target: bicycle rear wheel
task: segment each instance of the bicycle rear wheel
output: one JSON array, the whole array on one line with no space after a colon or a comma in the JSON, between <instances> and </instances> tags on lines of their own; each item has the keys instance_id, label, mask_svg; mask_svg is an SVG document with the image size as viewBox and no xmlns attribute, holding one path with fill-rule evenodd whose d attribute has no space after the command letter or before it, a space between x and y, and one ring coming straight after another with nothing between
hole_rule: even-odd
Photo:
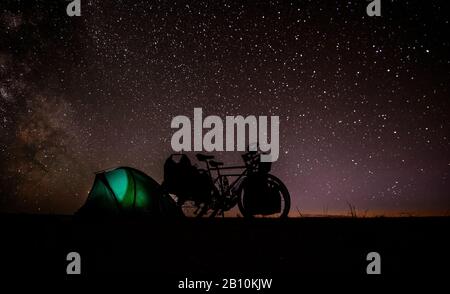
<instances>
[{"instance_id":1,"label":"bicycle rear wheel","mask_svg":"<svg viewBox=\"0 0 450 294\"><path fill-rule=\"evenodd\" d=\"M178 203L183 213L187 217L213 217L217 215L219 208L216 203L219 197L219 193L216 187L210 190L210 195L207 199L207 201L197 202L191 199L183 201Z\"/></svg>"}]
</instances>

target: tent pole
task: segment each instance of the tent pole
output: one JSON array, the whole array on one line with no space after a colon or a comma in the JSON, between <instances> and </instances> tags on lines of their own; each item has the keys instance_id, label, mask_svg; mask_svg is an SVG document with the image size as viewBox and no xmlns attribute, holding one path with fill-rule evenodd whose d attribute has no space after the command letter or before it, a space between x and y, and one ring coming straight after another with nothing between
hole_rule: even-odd
<instances>
[{"instance_id":1,"label":"tent pole","mask_svg":"<svg viewBox=\"0 0 450 294\"><path fill-rule=\"evenodd\" d=\"M110 186L109 183L106 178L104 173L98 175L100 179L111 193L113 196L118 207L121 212L122 210L122 208L114 192Z\"/></svg>"},{"instance_id":2,"label":"tent pole","mask_svg":"<svg viewBox=\"0 0 450 294\"><path fill-rule=\"evenodd\" d=\"M136 182L135 177L132 171L130 171L133 181L134 189L134 195L133 208L133 212L135 212L136 196Z\"/></svg>"}]
</instances>

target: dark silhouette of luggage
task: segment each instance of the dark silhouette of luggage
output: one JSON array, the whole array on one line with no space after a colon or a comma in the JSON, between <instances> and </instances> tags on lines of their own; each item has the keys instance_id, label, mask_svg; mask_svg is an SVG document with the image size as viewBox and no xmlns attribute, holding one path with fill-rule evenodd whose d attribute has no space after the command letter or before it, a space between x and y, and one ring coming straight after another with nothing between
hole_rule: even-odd
<instances>
[{"instance_id":1,"label":"dark silhouette of luggage","mask_svg":"<svg viewBox=\"0 0 450 294\"><path fill-rule=\"evenodd\" d=\"M192 165L187 155L183 154L173 154L165 161L164 168L164 179L163 186L166 190L168 192L175 195L179 198L178 202L182 203L188 200L192 200L198 203L206 203L210 201L211 193L213 190L212 184L206 171L202 169L198 169L196 166ZM178 156L178 161L176 160Z\"/></svg>"},{"instance_id":2,"label":"dark silhouette of luggage","mask_svg":"<svg viewBox=\"0 0 450 294\"><path fill-rule=\"evenodd\" d=\"M164 168L164 179L163 186L169 193L177 195L181 194L185 190L189 183L191 179L192 170L192 165L188 157L184 154L180 155L177 162L175 156L177 155L172 155L165 161Z\"/></svg>"},{"instance_id":3,"label":"dark silhouette of luggage","mask_svg":"<svg viewBox=\"0 0 450 294\"><path fill-rule=\"evenodd\" d=\"M266 174L270 172L271 168L271 162L261 162L261 154L255 151L250 151L242 155L242 158L246 166L250 173L255 173Z\"/></svg>"},{"instance_id":4,"label":"dark silhouette of luggage","mask_svg":"<svg viewBox=\"0 0 450 294\"><path fill-rule=\"evenodd\" d=\"M243 200L243 205L247 213L254 214L269 215L281 212L281 196L278 187L274 186L272 182L268 180L267 175L262 173L255 173L248 176L243 185L243 191L244 195Z\"/></svg>"}]
</instances>

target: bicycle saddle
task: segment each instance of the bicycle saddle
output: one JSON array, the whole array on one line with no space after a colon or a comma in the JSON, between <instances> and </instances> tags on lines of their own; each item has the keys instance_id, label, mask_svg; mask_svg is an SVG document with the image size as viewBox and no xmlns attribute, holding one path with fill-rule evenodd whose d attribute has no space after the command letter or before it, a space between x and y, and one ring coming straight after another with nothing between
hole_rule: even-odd
<instances>
[{"instance_id":1,"label":"bicycle saddle","mask_svg":"<svg viewBox=\"0 0 450 294\"><path fill-rule=\"evenodd\" d=\"M222 162L220 162L212 160L208 162L210 163L209 164L213 167L216 168L223 165L225 164Z\"/></svg>"},{"instance_id":2,"label":"bicycle saddle","mask_svg":"<svg viewBox=\"0 0 450 294\"><path fill-rule=\"evenodd\" d=\"M204 161L209 160L214 158L214 156L210 155L206 155L198 153L197 155L196 153L196 158L200 161Z\"/></svg>"}]
</instances>

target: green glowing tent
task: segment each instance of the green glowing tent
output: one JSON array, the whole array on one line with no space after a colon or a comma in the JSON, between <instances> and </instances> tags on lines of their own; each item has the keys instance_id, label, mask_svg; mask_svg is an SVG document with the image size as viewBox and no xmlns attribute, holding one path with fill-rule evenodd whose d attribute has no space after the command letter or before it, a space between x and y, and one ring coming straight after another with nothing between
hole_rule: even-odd
<instances>
[{"instance_id":1,"label":"green glowing tent","mask_svg":"<svg viewBox=\"0 0 450 294\"><path fill-rule=\"evenodd\" d=\"M121 167L96 173L95 180L85 204L78 210L78 215L139 215L165 217L166 216L179 216L182 214L175 202L168 194L163 192L160 185L154 180L142 172L129 167Z\"/></svg>"}]
</instances>

